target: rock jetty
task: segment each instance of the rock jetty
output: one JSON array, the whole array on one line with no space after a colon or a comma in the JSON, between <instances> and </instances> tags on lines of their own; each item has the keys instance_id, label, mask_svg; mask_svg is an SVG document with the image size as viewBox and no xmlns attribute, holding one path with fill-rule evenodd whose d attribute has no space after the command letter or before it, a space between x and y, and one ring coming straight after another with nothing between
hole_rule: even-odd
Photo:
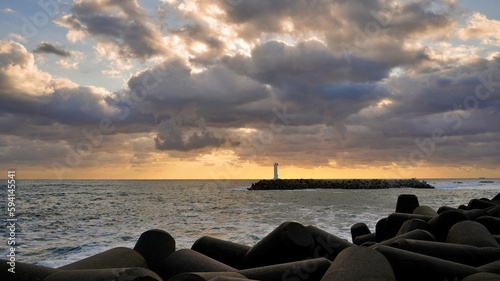
<instances>
[{"instance_id":1,"label":"rock jetty","mask_svg":"<svg viewBox=\"0 0 500 281\"><path fill-rule=\"evenodd\" d=\"M249 190L287 190L310 189L376 189L399 188L426 188L431 189L435 187L422 180L412 179L346 179L330 180L308 179L279 179L277 180L261 180L252 184Z\"/></svg>"},{"instance_id":2,"label":"rock jetty","mask_svg":"<svg viewBox=\"0 0 500 281\"><path fill-rule=\"evenodd\" d=\"M156 229L148 230L141 235L133 248L119 247L58 268L52 268L0 259L0 281L101 281L248 281L252 280L273 281L347 281L362 280L389 281L446 280L469 281L500 280L500 193L493 198L471 199L468 204L456 207L442 206L437 209L419 205L417 195L403 194L398 197L394 213L380 219L373 233L362 221L351 226L352 241L348 241L315 226L304 226L298 222L288 221L282 223L254 245L244 245L208 236L201 237L188 249L176 249L175 239L166 231Z\"/></svg>"}]
</instances>

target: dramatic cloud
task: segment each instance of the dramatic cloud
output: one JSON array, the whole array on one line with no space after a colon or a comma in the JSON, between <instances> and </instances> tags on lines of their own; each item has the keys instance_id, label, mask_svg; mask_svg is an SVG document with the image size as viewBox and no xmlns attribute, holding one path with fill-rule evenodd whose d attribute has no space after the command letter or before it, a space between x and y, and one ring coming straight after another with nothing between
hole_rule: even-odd
<instances>
[{"instance_id":1,"label":"dramatic cloud","mask_svg":"<svg viewBox=\"0 0 500 281\"><path fill-rule=\"evenodd\" d=\"M500 87L500 57L490 60L478 59L472 63L463 65L457 68L437 70L431 73L393 78L387 85L392 91L386 102L365 110L347 120L347 127L352 129L351 139L356 141L347 145L352 146L364 144L362 140L368 136L371 141L370 145L374 147L371 151L379 160L384 159L396 162L410 162L415 165L421 161L429 163L455 163L460 166L465 160L482 165L498 164L498 153L492 148L498 145L496 138L500 137L500 129L495 125L500 119L500 94L494 89ZM474 157L463 157L473 151Z\"/></svg>"},{"instance_id":2,"label":"dramatic cloud","mask_svg":"<svg viewBox=\"0 0 500 281\"><path fill-rule=\"evenodd\" d=\"M103 89L92 87L81 87L66 79L54 78L49 74L38 69L34 63L33 55L26 50L23 46L17 43L6 41L0 41L0 112L17 116L24 116L29 119L34 118L38 119L29 122L36 122L52 124L56 123L72 125L83 125L98 124L102 118L113 118L120 114L119 109L109 104L104 100L112 95Z\"/></svg>"},{"instance_id":3,"label":"dramatic cloud","mask_svg":"<svg viewBox=\"0 0 500 281\"><path fill-rule=\"evenodd\" d=\"M193 22L173 33L188 46L193 46L194 42L203 43L211 59L207 60L201 53L190 50L191 61L170 60L129 80L130 95L143 95L145 100L138 105L139 112L155 114L158 124L155 148L173 153L180 150L186 155L200 153L200 149L231 149L241 159L264 163L273 159L283 159L298 166L333 165L363 165L367 163L390 165L407 156L416 148L415 139L431 137L433 131L423 126L438 115L453 114L453 104L464 100L479 82L477 78L473 85L466 86L456 75L467 69L470 74L486 71L486 60L464 61L457 66L457 58L448 61L443 69L435 66L444 61L442 50L430 50L424 45L411 45L418 38L445 38L456 24L453 18L454 3L445 1L433 4L423 1L393 7L384 2L361 6L354 2L310 2L306 8L301 1L285 1L278 3L263 1L224 2L208 3L195 1L179 8ZM253 47L243 52L236 51L223 40L222 27L231 28L225 35L242 38ZM312 35L313 39L291 41L285 37L281 40L258 40L281 32L300 39ZM437 88L432 91L422 85L434 84L440 85L451 84L454 88ZM341 28L342 20L348 19L355 28ZM391 76L396 67L409 75ZM210 38L218 44L207 44L206 38ZM315 13L314 17L304 17L308 12ZM473 77L463 77L464 81L471 81ZM340 28L327 28L335 23ZM445 134L457 133L446 129ZM432 81L440 76L441 81Z\"/></svg>"},{"instance_id":4,"label":"dramatic cloud","mask_svg":"<svg viewBox=\"0 0 500 281\"><path fill-rule=\"evenodd\" d=\"M366 2L352 1L284 1L259 0L255 1L191 1L189 5L180 6L186 17L193 20L189 30L204 30L203 34L207 34L214 40L226 43L224 49L234 52L273 37L280 37L291 40L317 38L327 43L328 47L335 51L347 53L361 53L365 56L393 66L400 64L410 64L424 58L424 48L412 47L404 43L419 38L436 38L445 37L453 31L455 24L452 14L455 7L454 1L414 1L406 3L399 3L383 0ZM197 40L196 33L185 33L186 40Z\"/></svg>"},{"instance_id":5,"label":"dramatic cloud","mask_svg":"<svg viewBox=\"0 0 500 281\"><path fill-rule=\"evenodd\" d=\"M43 54L52 54L63 57L69 57L71 56L70 52L69 52L58 46L52 44L48 42L43 42L39 44L35 50L33 50L34 53Z\"/></svg>"},{"instance_id":6,"label":"dramatic cloud","mask_svg":"<svg viewBox=\"0 0 500 281\"><path fill-rule=\"evenodd\" d=\"M71 13L55 20L56 23L69 29L67 36L70 41L75 42L90 37L98 41L102 48L123 58L129 59L133 58L138 59L144 59L158 55L165 54L167 50L162 43L162 36L155 25L149 21L147 16L136 0L117 1L107 0L92 0L90 1L75 1L72 6Z\"/></svg>"},{"instance_id":7,"label":"dramatic cloud","mask_svg":"<svg viewBox=\"0 0 500 281\"><path fill-rule=\"evenodd\" d=\"M225 141L216 137L212 133L205 130L200 133L193 133L185 140L182 132L176 124L169 120L169 121L162 121L158 127L158 136L155 138L156 148L162 150L169 150L188 151L201 149L207 147L218 147L222 145Z\"/></svg>"},{"instance_id":8,"label":"dramatic cloud","mask_svg":"<svg viewBox=\"0 0 500 281\"><path fill-rule=\"evenodd\" d=\"M386 95L385 90L377 86L377 81L387 77L389 70L386 65L360 57L353 57L349 63L342 55L335 54L322 43L312 40L313 41L300 42L293 46L274 41L268 42L254 49L250 58L227 58L226 63L235 71L249 76L265 85L271 85L275 92L277 101L300 113L300 117L295 118L295 123L303 125L314 125L318 124L333 125L343 130L341 125L348 116L357 112L363 108L377 102Z\"/></svg>"},{"instance_id":9,"label":"dramatic cloud","mask_svg":"<svg viewBox=\"0 0 500 281\"><path fill-rule=\"evenodd\" d=\"M16 152L20 154L19 161L50 159L71 168L73 164L66 157L75 151L88 158L79 165L90 167L101 165L143 167L153 162L161 165L179 160L210 165L220 160L237 165L267 165L276 161L303 168L315 167L401 170L423 167L479 167L496 169L499 163L500 129L500 58L498 51L498 21L475 12L464 19L456 0L379 1L270 0L238 1L161 1L147 4L138 1L92 0L74 2L69 13L54 20L56 24L67 29L68 44L92 39L94 54L66 50L44 41L32 52L56 54L62 68L78 72L81 61L90 61L105 64L98 72L123 79L123 88L114 92L91 86L82 86L39 69L32 54L22 45L11 41L0 41L0 123L3 129L0 135L0 155L14 161ZM24 154L19 147L6 149L16 143L31 147ZM81 139L90 141L92 153L86 151ZM113 129L101 130L102 125Z\"/></svg>"},{"instance_id":10,"label":"dramatic cloud","mask_svg":"<svg viewBox=\"0 0 500 281\"><path fill-rule=\"evenodd\" d=\"M154 121L151 115L142 115L135 112L128 105L126 99L100 88L79 86L68 80L54 77L36 67L34 57L20 44L9 41L0 41L0 125L2 129L0 136L0 157L12 165L20 165L45 169L53 167L56 174L51 173L51 177L58 177L77 166L81 168L107 164L125 163L137 148L130 150L117 150L115 142L126 143L145 136L153 129ZM152 135L149 139L153 144ZM127 137L117 137L125 134ZM151 145L151 151L155 146Z\"/></svg>"}]
</instances>

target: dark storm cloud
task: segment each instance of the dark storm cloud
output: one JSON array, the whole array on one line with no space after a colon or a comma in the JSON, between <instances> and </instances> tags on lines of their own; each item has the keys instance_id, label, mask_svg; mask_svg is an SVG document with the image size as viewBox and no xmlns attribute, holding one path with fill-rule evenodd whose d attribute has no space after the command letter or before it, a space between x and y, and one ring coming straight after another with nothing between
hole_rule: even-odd
<instances>
[{"instance_id":1,"label":"dark storm cloud","mask_svg":"<svg viewBox=\"0 0 500 281\"><path fill-rule=\"evenodd\" d=\"M498 107L499 96L494 87L499 85L496 81L500 80L500 75L498 71L500 68L500 56L490 60L478 59L460 67L435 70L429 73L416 73L411 76L401 77L398 79L394 79L392 85L400 94L393 97L394 103L392 113L396 116L406 116L411 117L438 114L454 110L466 110L472 108L476 110L484 110L491 107Z\"/></svg>"},{"instance_id":2,"label":"dark storm cloud","mask_svg":"<svg viewBox=\"0 0 500 281\"><path fill-rule=\"evenodd\" d=\"M226 140L215 137L213 133L205 130L201 132L194 132L185 139L181 130L173 121L165 121L158 125L158 136L155 138L156 148L160 150L165 150L188 151L201 149L207 147L220 147Z\"/></svg>"},{"instance_id":3,"label":"dark storm cloud","mask_svg":"<svg viewBox=\"0 0 500 281\"><path fill-rule=\"evenodd\" d=\"M213 112L220 116L213 117L229 120L236 117L231 115L234 109L265 99L269 94L265 86L248 77L236 74L223 66L214 66L202 72L193 73L191 68L184 62L180 60L171 60L163 63L153 70L140 73L129 80L128 85L134 94L144 91L147 96L144 101L139 104L139 111L157 114L180 114L184 112L191 112L185 114L186 117L195 115L199 112ZM143 87L148 80L152 85ZM221 114L220 109L224 109L224 115Z\"/></svg>"},{"instance_id":4,"label":"dark storm cloud","mask_svg":"<svg viewBox=\"0 0 500 281\"><path fill-rule=\"evenodd\" d=\"M500 64L498 57L490 60L479 59L455 68L436 70L432 73L425 73L391 79L390 86L394 94L388 97L393 103L385 105L380 111L350 116L345 125L350 128L350 141L345 144L352 149L365 145L368 138L373 149L365 155L389 162L393 161L398 163L405 162L417 166L420 161L444 165L449 163L486 166L498 165L498 150L500 135L500 128L496 125L500 120L500 93L496 90L500 88ZM353 130L360 125L364 130Z\"/></svg>"},{"instance_id":5,"label":"dark storm cloud","mask_svg":"<svg viewBox=\"0 0 500 281\"><path fill-rule=\"evenodd\" d=\"M277 41L270 41L258 46L253 49L251 56L247 58L246 64L241 65L244 61L238 58L233 62L234 58L229 58L225 61L230 67L236 71L242 72L264 82L275 84L282 84L297 81L303 81L315 85L326 83L361 82L375 82L387 77L390 67L386 64L362 57L354 56L348 62L342 54L334 53L323 43L311 39L310 41L300 42L293 46Z\"/></svg>"},{"instance_id":6,"label":"dark storm cloud","mask_svg":"<svg viewBox=\"0 0 500 281\"><path fill-rule=\"evenodd\" d=\"M147 98L138 106L141 113L152 113L170 124L167 131L161 124L156 142L159 149L188 151L207 146L217 147L223 144L227 146L238 146L240 142L238 136L234 142L229 140L237 135L234 131L242 127L258 131L268 129L270 122L280 116L277 112L283 112L285 107L294 112L294 125L322 125L331 126L336 132L345 133L343 122L347 117L376 102L388 94L386 90L377 85L377 81L386 77L388 70L385 65L362 58L353 58L351 65L342 57L334 54L320 42L314 41L298 43L295 47L280 42L272 41L255 47L251 57L225 57L219 65L212 66L201 72L193 72L186 62L179 60L168 61L150 72L144 72L132 78L128 85L132 92L140 92L142 82L151 77L153 72L157 78L155 87L146 92ZM203 118L209 128L197 128L196 121Z\"/></svg>"},{"instance_id":7,"label":"dark storm cloud","mask_svg":"<svg viewBox=\"0 0 500 281\"><path fill-rule=\"evenodd\" d=\"M272 105L268 103L271 92L266 86L248 77L239 75L222 66L214 66L202 72L196 73L183 61L179 60L167 61L150 71L145 71L130 79L128 84L131 96L139 94L145 97L143 101L138 104L137 110L143 114L154 114L159 122L157 139L155 139L157 148L163 150L189 151L209 147L218 147L225 143L229 134L224 130L242 126L246 123L258 122L263 118L262 114L267 110L272 111ZM211 123L211 128L205 127L204 123ZM213 132L219 128L223 130L218 133Z\"/></svg>"},{"instance_id":8,"label":"dark storm cloud","mask_svg":"<svg viewBox=\"0 0 500 281\"><path fill-rule=\"evenodd\" d=\"M386 94L383 88L378 87L377 82L386 77L389 70L386 65L368 59L356 57L352 58L350 64L343 56L335 54L323 44L313 40L314 41L301 42L294 46L290 46L281 42L272 41L256 47L249 58L226 58L225 63L236 72L243 73L264 84L271 85L275 91L277 100L283 104L287 104L301 115L294 121L304 124L314 125L319 123L324 124L342 123L348 116L357 112L368 105L379 100Z\"/></svg>"},{"instance_id":9,"label":"dark storm cloud","mask_svg":"<svg viewBox=\"0 0 500 281\"><path fill-rule=\"evenodd\" d=\"M70 52L69 52L58 46L52 44L48 42L41 42L37 47L37 48L33 50L33 53L44 54L52 54L63 57L69 57L71 56Z\"/></svg>"},{"instance_id":10,"label":"dark storm cloud","mask_svg":"<svg viewBox=\"0 0 500 281\"><path fill-rule=\"evenodd\" d=\"M99 42L106 44L111 48L110 52L117 50L118 54L124 58L134 58L143 59L158 55L165 54L166 50L162 44L162 38L160 32L156 29L155 25L148 21L147 17L142 9L135 0L120 1L102 0L93 0L91 1L81 1L77 2L72 6L71 13L60 18L55 21L58 24L67 28L72 32L79 32L94 38ZM117 8L122 13L116 13Z\"/></svg>"}]
</instances>

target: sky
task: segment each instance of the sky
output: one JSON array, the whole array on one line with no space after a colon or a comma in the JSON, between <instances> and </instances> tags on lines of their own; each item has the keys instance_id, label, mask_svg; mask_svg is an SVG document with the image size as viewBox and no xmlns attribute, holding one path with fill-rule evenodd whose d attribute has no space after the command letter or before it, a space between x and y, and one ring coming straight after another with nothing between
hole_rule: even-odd
<instances>
[{"instance_id":1,"label":"sky","mask_svg":"<svg viewBox=\"0 0 500 281\"><path fill-rule=\"evenodd\" d=\"M182 0L6 0L0 2L0 168L5 179L8 170L16 170L17 177L35 179L251 179L273 178L273 163L279 163L279 176L285 178L420 178L500 177L500 10L495 0L370 0L218 0L214 1Z\"/></svg>"}]
</instances>

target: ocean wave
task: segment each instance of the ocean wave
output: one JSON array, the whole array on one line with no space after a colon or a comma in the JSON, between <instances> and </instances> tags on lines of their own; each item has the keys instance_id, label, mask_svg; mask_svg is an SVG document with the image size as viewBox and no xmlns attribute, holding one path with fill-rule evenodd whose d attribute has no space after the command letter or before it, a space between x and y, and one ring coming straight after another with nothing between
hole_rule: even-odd
<instances>
[{"instance_id":1,"label":"ocean wave","mask_svg":"<svg viewBox=\"0 0 500 281\"><path fill-rule=\"evenodd\" d=\"M413 193L418 196L420 204L437 208L444 205L456 206L467 203L470 198L493 197L499 192L498 187L485 185L463 188L453 180L432 180L441 187L430 190L397 189L379 190L324 190L283 192L279 191L256 192L247 190L253 181L224 182L224 186L207 186L207 181L146 181L142 182L118 181L67 181L63 183L46 181L32 181L22 186L23 198L18 200L20 227L25 247L21 254L23 261L47 266L56 267L99 253L114 247L124 246L132 248L141 234L148 229L162 229L168 232L175 238L178 249L191 247L193 242L206 235L252 246L284 221L296 221L306 225L314 225L345 239L350 239L350 227L355 223L364 222L373 230L377 220L393 212L399 193ZM442 186L457 186L461 187L442 188ZM141 189L136 188L140 182Z\"/></svg>"},{"instance_id":2,"label":"ocean wave","mask_svg":"<svg viewBox=\"0 0 500 281\"><path fill-rule=\"evenodd\" d=\"M83 248L79 246L73 246L75 247L69 246L62 246L60 247L54 247L46 249L49 253L59 255L64 255L76 253L80 252Z\"/></svg>"}]
</instances>

